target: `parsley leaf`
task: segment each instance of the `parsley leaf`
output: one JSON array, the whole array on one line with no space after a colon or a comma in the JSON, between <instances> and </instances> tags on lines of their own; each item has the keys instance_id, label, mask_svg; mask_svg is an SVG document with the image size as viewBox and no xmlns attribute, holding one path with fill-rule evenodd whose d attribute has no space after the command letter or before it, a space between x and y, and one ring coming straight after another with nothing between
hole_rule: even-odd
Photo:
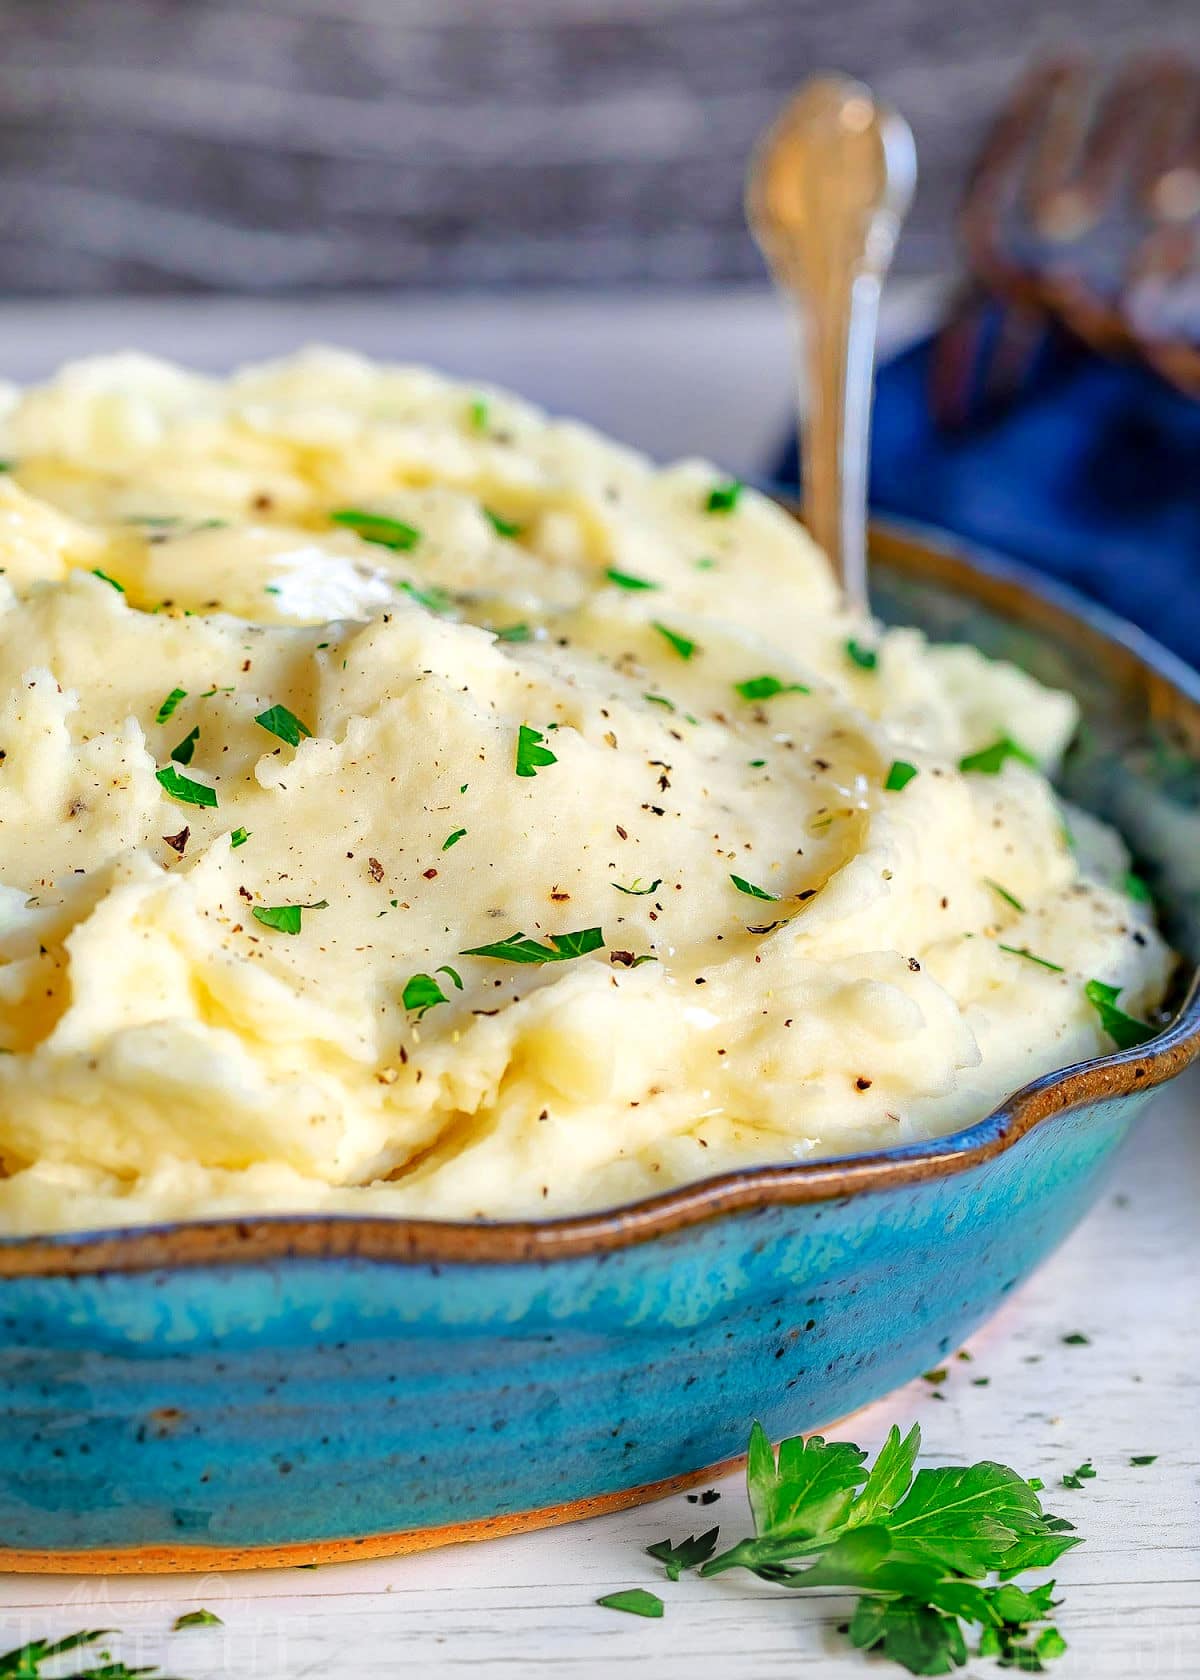
<instances>
[{"instance_id":1,"label":"parsley leaf","mask_svg":"<svg viewBox=\"0 0 1200 1680\"><path fill-rule=\"evenodd\" d=\"M549 936L550 945L543 945L519 932L501 941L461 951L460 955L471 955L522 964L541 964L568 960L602 948L606 942L599 926L571 933Z\"/></svg>"},{"instance_id":2,"label":"parsley leaf","mask_svg":"<svg viewBox=\"0 0 1200 1680\"><path fill-rule=\"evenodd\" d=\"M215 808L218 804L217 793L213 788L184 776L171 764L156 771L156 778L167 794L180 802L200 807Z\"/></svg>"},{"instance_id":3,"label":"parsley leaf","mask_svg":"<svg viewBox=\"0 0 1200 1680\"><path fill-rule=\"evenodd\" d=\"M907 761L895 760L891 764L883 785L886 791L902 791L918 774L918 768Z\"/></svg>"},{"instance_id":4,"label":"parsley leaf","mask_svg":"<svg viewBox=\"0 0 1200 1680\"><path fill-rule=\"evenodd\" d=\"M443 842L441 849L444 852L450 849L468 833L468 829L460 827L449 834Z\"/></svg>"},{"instance_id":5,"label":"parsley leaf","mask_svg":"<svg viewBox=\"0 0 1200 1680\"><path fill-rule=\"evenodd\" d=\"M92 568L92 574L109 585L115 590L123 595L125 594L125 587L121 583L98 567Z\"/></svg>"},{"instance_id":6,"label":"parsley leaf","mask_svg":"<svg viewBox=\"0 0 1200 1680\"><path fill-rule=\"evenodd\" d=\"M729 480L724 483L713 486L708 493L705 504L706 511L711 514L727 514L733 512L737 506L743 487L742 482L735 480Z\"/></svg>"},{"instance_id":7,"label":"parsley leaf","mask_svg":"<svg viewBox=\"0 0 1200 1680\"><path fill-rule=\"evenodd\" d=\"M519 729L515 767L517 776L534 777L539 770L557 762L557 756L543 745L546 735L531 726L522 723Z\"/></svg>"},{"instance_id":8,"label":"parsley leaf","mask_svg":"<svg viewBox=\"0 0 1200 1680\"><path fill-rule=\"evenodd\" d=\"M1155 1463L1158 1455L1137 1455L1131 1457L1129 1461L1131 1466L1142 1467Z\"/></svg>"},{"instance_id":9,"label":"parsley leaf","mask_svg":"<svg viewBox=\"0 0 1200 1680\"><path fill-rule=\"evenodd\" d=\"M1084 986L1085 996L1098 1013L1102 1027L1122 1050L1135 1047L1156 1036L1158 1029L1130 1016L1115 1005L1121 989L1092 978Z\"/></svg>"},{"instance_id":10,"label":"parsley leaf","mask_svg":"<svg viewBox=\"0 0 1200 1680\"><path fill-rule=\"evenodd\" d=\"M627 591L650 591L657 590L661 587L658 583L612 568L608 568L605 573L606 579L615 586Z\"/></svg>"},{"instance_id":11,"label":"parsley leaf","mask_svg":"<svg viewBox=\"0 0 1200 1680\"><path fill-rule=\"evenodd\" d=\"M653 893L662 883L662 878L656 878L649 886L643 887L639 886L640 877L636 877L631 886L625 886L615 882L611 883L615 889L627 895L634 896L644 896Z\"/></svg>"},{"instance_id":12,"label":"parsley leaf","mask_svg":"<svg viewBox=\"0 0 1200 1680\"><path fill-rule=\"evenodd\" d=\"M783 693L811 693L811 689L802 683L786 682L772 675L763 675L753 678L744 680L733 685L737 693L746 701L757 701L773 697Z\"/></svg>"},{"instance_id":13,"label":"parsley leaf","mask_svg":"<svg viewBox=\"0 0 1200 1680\"><path fill-rule=\"evenodd\" d=\"M302 913L307 910L314 910L328 907L328 901L323 900L308 904L292 904L276 906L252 906L252 914L261 924L274 930L292 935L300 934L302 925Z\"/></svg>"},{"instance_id":14,"label":"parsley leaf","mask_svg":"<svg viewBox=\"0 0 1200 1680\"><path fill-rule=\"evenodd\" d=\"M407 1012L415 1012L419 1021L429 1009L449 1000L435 977L424 973L413 974L405 986L402 995L402 1003ZM434 974L446 974L458 990L463 990L463 982L457 971L448 965L441 965Z\"/></svg>"},{"instance_id":15,"label":"parsley leaf","mask_svg":"<svg viewBox=\"0 0 1200 1680\"><path fill-rule=\"evenodd\" d=\"M43 1663L96 1643L110 1636L113 1630L101 1629L76 1633L52 1642L41 1638L0 1655L0 1680L40 1680ZM92 1652L84 1659L90 1663L98 1656L101 1666L91 1666L64 1677L64 1680L136 1680L140 1676L152 1676L160 1673L159 1669L144 1667L130 1668L122 1661L109 1660L107 1653Z\"/></svg>"},{"instance_id":16,"label":"parsley leaf","mask_svg":"<svg viewBox=\"0 0 1200 1680\"><path fill-rule=\"evenodd\" d=\"M187 691L176 687L162 701L156 713L155 722L160 725L168 720L174 712L181 701L187 698Z\"/></svg>"},{"instance_id":17,"label":"parsley leaf","mask_svg":"<svg viewBox=\"0 0 1200 1680\"><path fill-rule=\"evenodd\" d=\"M1016 947L998 942L997 949L1022 958L1055 973L1065 973L1065 968L1037 955L1024 946Z\"/></svg>"},{"instance_id":18,"label":"parsley leaf","mask_svg":"<svg viewBox=\"0 0 1200 1680\"><path fill-rule=\"evenodd\" d=\"M302 737L311 737L312 731L286 707L276 703L256 716L254 721L264 729L293 747L298 746Z\"/></svg>"},{"instance_id":19,"label":"parsley leaf","mask_svg":"<svg viewBox=\"0 0 1200 1680\"><path fill-rule=\"evenodd\" d=\"M529 626L524 623L519 623L493 631L499 641L510 643L521 643L530 641L533 637Z\"/></svg>"},{"instance_id":20,"label":"parsley leaf","mask_svg":"<svg viewBox=\"0 0 1200 1680\"><path fill-rule=\"evenodd\" d=\"M396 587L427 610L437 615L444 616L453 610L454 602L451 596L444 590L436 586L423 588L408 580L398 580Z\"/></svg>"},{"instance_id":21,"label":"parsley leaf","mask_svg":"<svg viewBox=\"0 0 1200 1680\"><path fill-rule=\"evenodd\" d=\"M507 519L485 505L481 510L493 529L499 536L510 539L515 539L521 533L521 524Z\"/></svg>"},{"instance_id":22,"label":"parsley leaf","mask_svg":"<svg viewBox=\"0 0 1200 1680\"><path fill-rule=\"evenodd\" d=\"M359 509L342 509L330 513L331 523L351 529L365 541L376 544L397 552L411 551L421 539L421 533L417 528L397 519Z\"/></svg>"},{"instance_id":23,"label":"parsley leaf","mask_svg":"<svg viewBox=\"0 0 1200 1680\"><path fill-rule=\"evenodd\" d=\"M1028 751L1009 737L1002 737L989 746L960 759L958 768L962 771L997 775L1010 758L1036 768L1037 761Z\"/></svg>"},{"instance_id":24,"label":"parsley leaf","mask_svg":"<svg viewBox=\"0 0 1200 1680\"><path fill-rule=\"evenodd\" d=\"M231 849L236 849L247 842L250 837L250 832L244 827L239 826L233 830L230 837Z\"/></svg>"},{"instance_id":25,"label":"parsley leaf","mask_svg":"<svg viewBox=\"0 0 1200 1680\"><path fill-rule=\"evenodd\" d=\"M863 670L872 671L876 669L878 664L878 653L874 648L868 647L860 643L854 638L849 638L844 645L845 652L852 662Z\"/></svg>"},{"instance_id":26,"label":"parsley leaf","mask_svg":"<svg viewBox=\"0 0 1200 1680\"><path fill-rule=\"evenodd\" d=\"M738 891L748 896L761 900L775 902L779 901L779 895L773 894L741 877L731 872L729 878Z\"/></svg>"},{"instance_id":27,"label":"parsley leaf","mask_svg":"<svg viewBox=\"0 0 1200 1680\"><path fill-rule=\"evenodd\" d=\"M178 1616L173 1625L173 1631L180 1631L190 1628L208 1626L224 1626L222 1619L212 1611L203 1608Z\"/></svg>"},{"instance_id":28,"label":"parsley leaf","mask_svg":"<svg viewBox=\"0 0 1200 1680\"><path fill-rule=\"evenodd\" d=\"M991 888L1007 903L1020 914L1024 912L1025 906L1009 891L999 883L989 878L983 878L983 884Z\"/></svg>"},{"instance_id":29,"label":"parsley leaf","mask_svg":"<svg viewBox=\"0 0 1200 1680\"><path fill-rule=\"evenodd\" d=\"M690 660L697 649L697 644L681 634L672 630L658 621L652 621L652 627L674 650L685 661Z\"/></svg>"},{"instance_id":30,"label":"parsley leaf","mask_svg":"<svg viewBox=\"0 0 1200 1680\"><path fill-rule=\"evenodd\" d=\"M601 1606L648 1618L662 1618L664 1611L663 1601L656 1595L644 1589L636 1588L615 1592L597 1599L596 1603Z\"/></svg>"},{"instance_id":31,"label":"parsley leaf","mask_svg":"<svg viewBox=\"0 0 1200 1680\"><path fill-rule=\"evenodd\" d=\"M1153 904L1153 898L1147 883L1133 871L1126 871L1123 877L1123 887L1128 897L1137 902L1148 904Z\"/></svg>"},{"instance_id":32,"label":"parsley leaf","mask_svg":"<svg viewBox=\"0 0 1200 1680\"><path fill-rule=\"evenodd\" d=\"M714 1527L700 1536L692 1536L675 1546L668 1538L655 1542L645 1548L647 1553L663 1563L669 1580L678 1581L681 1571L695 1568L713 1556L720 1527Z\"/></svg>"},{"instance_id":33,"label":"parsley leaf","mask_svg":"<svg viewBox=\"0 0 1200 1680\"><path fill-rule=\"evenodd\" d=\"M185 766L191 763L194 753L195 746L199 738L200 731L198 725L190 731L170 753L171 760Z\"/></svg>"}]
</instances>

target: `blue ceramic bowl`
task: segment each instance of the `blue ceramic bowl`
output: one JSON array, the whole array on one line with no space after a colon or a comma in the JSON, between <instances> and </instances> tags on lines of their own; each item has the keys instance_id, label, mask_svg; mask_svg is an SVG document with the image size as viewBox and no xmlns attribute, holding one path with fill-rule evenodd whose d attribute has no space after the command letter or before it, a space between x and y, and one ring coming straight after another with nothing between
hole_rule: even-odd
<instances>
[{"instance_id":1,"label":"blue ceramic bowl","mask_svg":"<svg viewBox=\"0 0 1200 1680\"><path fill-rule=\"evenodd\" d=\"M755 1416L774 1437L827 1424L941 1360L1062 1239L1094 1199L1109 1161L1153 1088L1182 1069L1200 1049L1200 1003L1193 980L1170 1027L1148 1045L1037 1080L981 1122L951 1137L866 1156L732 1173L609 1213L543 1223L470 1225L338 1217L233 1220L0 1243L0 1569L206 1569L362 1556L558 1521L664 1492L739 1454ZM1081 697L1086 722L1063 775L1067 794L1123 827L1190 970L1200 952L1200 680L1140 636L1081 603L1034 588L1017 570L888 528L875 534L874 599L883 616L1001 653Z\"/></svg>"}]
</instances>

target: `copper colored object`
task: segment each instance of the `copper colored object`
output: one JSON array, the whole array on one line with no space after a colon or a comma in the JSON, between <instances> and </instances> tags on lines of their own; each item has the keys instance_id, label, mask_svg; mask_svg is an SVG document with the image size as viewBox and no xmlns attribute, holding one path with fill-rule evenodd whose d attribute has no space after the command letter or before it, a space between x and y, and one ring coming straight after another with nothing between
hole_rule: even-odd
<instances>
[{"instance_id":1,"label":"copper colored object","mask_svg":"<svg viewBox=\"0 0 1200 1680\"><path fill-rule=\"evenodd\" d=\"M1091 346L1105 353L1137 353L1188 393L1200 393L1200 69L1179 58L1159 56L1131 62L1107 79L1083 59L1065 58L1037 67L1023 79L993 126L973 173L961 215L961 226L972 275L1029 323L1048 313Z\"/></svg>"}]
</instances>

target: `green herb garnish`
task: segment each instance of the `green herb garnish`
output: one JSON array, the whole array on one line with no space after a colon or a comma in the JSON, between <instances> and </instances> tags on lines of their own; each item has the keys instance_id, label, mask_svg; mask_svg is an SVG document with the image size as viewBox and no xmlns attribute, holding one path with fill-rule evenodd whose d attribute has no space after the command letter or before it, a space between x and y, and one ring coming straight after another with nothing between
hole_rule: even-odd
<instances>
[{"instance_id":1,"label":"green herb garnish","mask_svg":"<svg viewBox=\"0 0 1200 1680\"><path fill-rule=\"evenodd\" d=\"M1150 1465L1157 1461L1157 1455L1136 1455L1131 1457L1129 1461L1131 1466L1142 1467Z\"/></svg>"},{"instance_id":2,"label":"green herb garnish","mask_svg":"<svg viewBox=\"0 0 1200 1680\"><path fill-rule=\"evenodd\" d=\"M672 648L684 661L690 660L696 651L697 644L679 633L672 630L658 621L652 621L652 627Z\"/></svg>"},{"instance_id":3,"label":"green herb garnish","mask_svg":"<svg viewBox=\"0 0 1200 1680\"><path fill-rule=\"evenodd\" d=\"M176 687L165 697L158 708L155 718L155 722L160 725L168 720L174 712L181 701L187 698L187 691Z\"/></svg>"},{"instance_id":4,"label":"green herb garnish","mask_svg":"<svg viewBox=\"0 0 1200 1680\"><path fill-rule=\"evenodd\" d=\"M430 1008L449 1001L434 975L419 973L412 976L406 984L402 994L402 1004L407 1011L416 1013L419 1021ZM441 965L434 974L446 974L458 990L463 990L463 982L457 971L448 965Z\"/></svg>"},{"instance_id":5,"label":"green herb garnish","mask_svg":"<svg viewBox=\"0 0 1200 1680\"><path fill-rule=\"evenodd\" d=\"M203 807L214 808L218 805L217 793L213 788L184 776L171 764L156 771L156 778L167 794L182 803Z\"/></svg>"},{"instance_id":6,"label":"green herb garnish","mask_svg":"<svg viewBox=\"0 0 1200 1680\"><path fill-rule=\"evenodd\" d=\"M596 1600L597 1605L648 1618L662 1618L664 1611L663 1599L644 1589L636 1588L614 1592Z\"/></svg>"},{"instance_id":7,"label":"green herb garnish","mask_svg":"<svg viewBox=\"0 0 1200 1680\"><path fill-rule=\"evenodd\" d=\"M984 878L984 884L993 890L1007 903L1019 913L1024 913L1025 906L1009 891L999 883L989 878Z\"/></svg>"},{"instance_id":8,"label":"green herb garnish","mask_svg":"<svg viewBox=\"0 0 1200 1680\"><path fill-rule=\"evenodd\" d=\"M808 694L812 691L807 685L793 682L785 682L772 675L764 675L738 682L733 685L737 693L746 701L757 701L792 692Z\"/></svg>"},{"instance_id":9,"label":"green herb garnish","mask_svg":"<svg viewBox=\"0 0 1200 1680\"><path fill-rule=\"evenodd\" d=\"M489 423L489 404L484 398L477 398L470 404L469 413L469 421L473 430L480 432L486 431Z\"/></svg>"},{"instance_id":10,"label":"green herb garnish","mask_svg":"<svg viewBox=\"0 0 1200 1680\"><path fill-rule=\"evenodd\" d=\"M639 886L640 877L634 879L633 885L627 887L615 882L611 883L615 889L627 895L634 896L644 896L653 893L662 883L662 878L656 878L649 886L643 887Z\"/></svg>"},{"instance_id":11,"label":"green herb garnish","mask_svg":"<svg viewBox=\"0 0 1200 1680\"><path fill-rule=\"evenodd\" d=\"M254 721L264 729L293 747L298 746L302 737L311 738L312 731L286 707L276 703L255 717Z\"/></svg>"},{"instance_id":12,"label":"green herb garnish","mask_svg":"<svg viewBox=\"0 0 1200 1680\"><path fill-rule=\"evenodd\" d=\"M599 926L574 932L558 935L549 935L549 945L543 945L519 932L501 941L461 951L460 955L471 955L522 964L541 964L568 960L602 948L606 942Z\"/></svg>"},{"instance_id":13,"label":"green herb garnish","mask_svg":"<svg viewBox=\"0 0 1200 1680\"><path fill-rule=\"evenodd\" d=\"M849 638L844 645L845 651L852 662L863 670L871 671L876 669L878 664L878 652L873 648L865 646L853 638Z\"/></svg>"},{"instance_id":14,"label":"green herb garnish","mask_svg":"<svg viewBox=\"0 0 1200 1680\"><path fill-rule=\"evenodd\" d=\"M606 579L615 586L627 591L650 591L657 590L661 587L658 583L612 568L608 568L605 573Z\"/></svg>"},{"instance_id":15,"label":"green herb garnish","mask_svg":"<svg viewBox=\"0 0 1200 1680\"><path fill-rule=\"evenodd\" d=\"M1153 900L1150 890L1146 882L1133 871L1126 871L1122 882L1125 892L1129 898L1137 902L1151 904Z\"/></svg>"},{"instance_id":16,"label":"green herb garnish","mask_svg":"<svg viewBox=\"0 0 1200 1680\"><path fill-rule=\"evenodd\" d=\"M421 533L417 528L397 519L357 509L343 509L330 513L331 523L351 529L362 539L397 552L408 552L420 542Z\"/></svg>"},{"instance_id":17,"label":"green herb garnish","mask_svg":"<svg viewBox=\"0 0 1200 1680\"><path fill-rule=\"evenodd\" d=\"M1060 974L1065 972L1064 967L1037 955L1024 946L1016 947L998 942L997 948L1005 953L1020 957L1048 970Z\"/></svg>"},{"instance_id":18,"label":"green herb garnish","mask_svg":"<svg viewBox=\"0 0 1200 1680\"><path fill-rule=\"evenodd\" d=\"M460 840L465 837L468 831L466 828L460 827L449 834L443 842L441 848L442 852L450 850Z\"/></svg>"},{"instance_id":19,"label":"green herb garnish","mask_svg":"<svg viewBox=\"0 0 1200 1680\"><path fill-rule=\"evenodd\" d=\"M717 558L706 556L697 559L693 564L696 570L706 571L716 568L718 564Z\"/></svg>"},{"instance_id":20,"label":"green herb garnish","mask_svg":"<svg viewBox=\"0 0 1200 1680\"><path fill-rule=\"evenodd\" d=\"M178 1616L173 1625L173 1631L180 1631L190 1628L209 1626L224 1626L222 1619L212 1611L204 1608Z\"/></svg>"},{"instance_id":21,"label":"green herb garnish","mask_svg":"<svg viewBox=\"0 0 1200 1680\"><path fill-rule=\"evenodd\" d=\"M642 697L648 702L660 706L669 711L673 712L677 709L675 703L668 697L647 692Z\"/></svg>"},{"instance_id":22,"label":"green herb garnish","mask_svg":"<svg viewBox=\"0 0 1200 1680\"><path fill-rule=\"evenodd\" d=\"M728 514L735 510L743 488L742 482L735 480L730 480L724 483L713 486L708 493L705 505L706 511L711 514Z\"/></svg>"},{"instance_id":23,"label":"green herb garnish","mask_svg":"<svg viewBox=\"0 0 1200 1680\"><path fill-rule=\"evenodd\" d=\"M1062 1345L1073 1346L1086 1346L1090 1345L1090 1338L1082 1332L1072 1332L1061 1337Z\"/></svg>"},{"instance_id":24,"label":"green herb garnish","mask_svg":"<svg viewBox=\"0 0 1200 1680\"><path fill-rule=\"evenodd\" d=\"M521 525L517 522L509 520L485 505L481 510L493 529L499 536L509 539L515 539L521 533Z\"/></svg>"},{"instance_id":25,"label":"green herb garnish","mask_svg":"<svg viewBox=\"0 0 1200 1680\"><path fill-rule=\"evenodd\" d=\"M906 761L896 760L891 764L883 785L886 791L902 791L919 773L917 767Z\"/></svg>"},{"instance_id":26,"label":"green herb garnish","mask_svg":"<svg viewBox=\"0 0 1200 1680\"><path fill-rule=\"evenodd\" d=\"M98 567L92 568L92 574L103 581L108 584L119 593L125 594L125 587L121 583Z\"/></svg>"},{"instance_id":27,"label":"green herb garnish","mask_svg":"<svg viewBox=\"0 0 1200 1680\"><path fill-rule=\"evenodd\" d=\"M328 907L328 901L323 900L308 904L292 904L276 906L252 906L252 916L263 925L283 933L294 935L301 933L302 921L302 913L307 910L315 910Z\"/></svg>"},{"instance_id":28,"label":"green herb garnish","mask_svg":"<svg viewBox=\"0 0 1200 1680\"><path fill-rule=\"evenodd\" d=\"M778 902L779 896L764 889L735 874L731 873L729 878L738 891L756 899L773 902Z\"/></svg>"},{"instance_id":29,"label":"green herb garnish","mask_svg":"<svg viewBox=\"0 0 1200 1680\"><path fill-rule=\"evenodd\" d=\"M499 641L511 643L523 643L532 639L532 633L530 627L524 623L519 623L495 631L494 633Z\"/></svg>"},{"instance_id":30,"label":"green herb garnish","mask_svg":"<svg viewBox=\"0 0 1200 1680\"><path fill-rule=\"evenodd\" d=\"M436 585L424 589L409 580L398 580L396 587L427 610L439 616L444 616L454 609L454 601L450 594Z\"/></svg>"},{"instance_id":31,"label":"green herb garnish","mask_svg":"<svg viewBox=\"0 0 1200 1680\"><path fill-rule=\"evenodd\" d=\"M700 1536L692 1536L677 1545L666 1539L655 1542L645 1548L647 1553L663 1563L669 1581L678 1581L682 1570L690 1570L709 1560L714 1554L720 1527L714 1527Z\"/></svg>"},{"instance_id":32,"label":"green herb garnish","mask_svg":"<svg viewBox=\"0 0 1200 1680\"><path fill-rule=\"evenodd\" d=\"M250 837L250 832L244 827L239 826L233 830L230 837L231 849L236 849L246 843Z\"/></svg>"},{"instance_id":33,"label":"green herb garnish","mask_svg":"<svg viewBox=\"0 0 1200 1680\"><path fill-rule=\"evenodd\" d=\"M173 762L186 766L191 763L200 732L197 725L188 733L170 753L170 757Z\"/></svg>"},{"instance_id":34,"label":"green herb garnish","mask_svg":"<svg viewBox=\"0 0 1200 1680\"><path fill-rule=\"evenodd\" d=\"M1024 748L1008 737L1002 737L988 746L959 760L960 771L988 774L998 774L1010 758L1036 768L1037 760Z\"/></svg>"},{"instance_id":35,"label":"green herb garnish","mask_svg":"<svg viewBox=\"0 0 1200 1680\"><path fill-rule=\"evenodd\" d=\"M522 724L519 729L515 767L517 776L534 777L539 770L557 762L557 756L543 745L545 734L530 725Z\"/></svg>"},{"instance_id":36,"label":"green herb garnish","mask_svg":"<svg viewBox=\"0 0 1200 1680\"><path fill-rule=\"evenodd\" d=\"M1116 1006L1121 989L1092 978L1084 987L1086 998L1097 1011L1102 1027L1122 1050L1135 1047L1156 1036L1158 1029L1132 1017Z\"/></svg>"}]
</instances>

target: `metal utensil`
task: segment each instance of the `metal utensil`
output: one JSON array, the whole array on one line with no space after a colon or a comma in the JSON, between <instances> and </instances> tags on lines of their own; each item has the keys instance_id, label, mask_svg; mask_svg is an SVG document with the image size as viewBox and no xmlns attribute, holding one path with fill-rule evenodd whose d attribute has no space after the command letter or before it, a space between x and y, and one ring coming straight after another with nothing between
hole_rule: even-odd
<instances>
[{"instance_id":1,"label":"metal utensil","mask_svg":"<svg viewBox=\"0 0 1200 1680\"><path fill-rule=\"evenodd\" d=\"M806 369L800 406L806 523L838 572L848 601L866 606L866 496L870 406L879 294L916 180L915 146L906 121L859 83L839 76L819 76L803 86L762 139L751 162L747 188L747 219L778 285L794 307Z\"/></svg>"}]
</instances>

